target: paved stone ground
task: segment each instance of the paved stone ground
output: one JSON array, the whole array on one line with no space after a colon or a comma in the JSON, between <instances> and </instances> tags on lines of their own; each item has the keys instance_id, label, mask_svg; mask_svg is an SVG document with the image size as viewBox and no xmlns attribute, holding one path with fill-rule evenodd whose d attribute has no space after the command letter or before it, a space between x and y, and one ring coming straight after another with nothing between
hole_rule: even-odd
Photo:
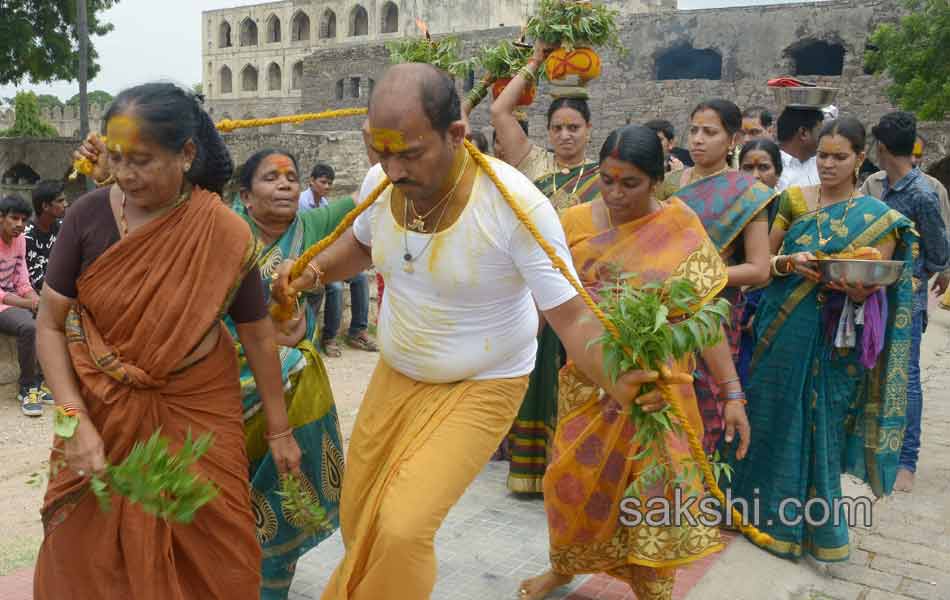
<instances>
[{"instance_id":1,"label":"paved stone ground","mask_svg":"<svg viewBox=\"0 0 950 600\"><path fill-rule=\"evenodd\" d=\"M542 501L538 499L522 499L506 491L507 463L494 462L488 465L449 514L436 538L436 550L439 561L439 576L432 600L480 600L517 599L518 585L525 579L540 574L548 568L548 546L547 525ZM290 600L318 600L333 569L342 557L344 549L338 532L300 560ZM633 597L626 585L605 576L577 578L573 583L549 597L555 600L619 600ZM715 556L680 573L675 598L683 598L715 561ZM398 589L398 582L394 582L394 589ZM734 538L727 535L727 542Z\"/></svg>"},{"instance_id":2,"label":"paved stone ground","mask_svg":"<svg viewBox=\"0 0 950 600\"><path fill-rule=\"evenodd\" d=\"M724 552L679 573L676 599L698 600L950 600L950 386L950 312L933 309L930 329L924 341L922 356L926 404L924 415L923 444L915 493L898 494L875 503L872 527L852 530L853 549L851 561L828 568L818 568L805 561L782 560L752 546L742 538L732 539ZM547 531L541 500L520 500L505 490L506 463L491 463L486 467L448 517L436 539L440 575L432 600L515 600L518 582L547 568ZM291 596L291 600L318 600L329 574L342 556L342 544L338 533L302 559ZM622 583L600 576L580 578L550 598L565 600L635 600ZM0 578L0 600L30 600L31 569ZM850 482L845 493L853 496L867 492Z\"/></svg>"}]
</instances>

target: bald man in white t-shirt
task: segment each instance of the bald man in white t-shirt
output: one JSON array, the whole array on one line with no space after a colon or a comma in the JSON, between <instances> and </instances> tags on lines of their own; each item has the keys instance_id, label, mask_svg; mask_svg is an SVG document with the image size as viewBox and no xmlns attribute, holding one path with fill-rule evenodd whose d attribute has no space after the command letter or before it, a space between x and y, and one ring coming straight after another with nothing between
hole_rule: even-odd
<instances>
[{"instance_id":1,"label":"bald man in white t-shirt","mask_svg":"<svg viewBox=\"0 0 950 600\"><path fill-rule=\"evenodd\" d=\"M540 313L558 334L576 366L622 404L636 402L650 411L663 407L656 392L637 398L641 383L656 380L656 373L630 372L613 383L603 370L601 345L587 345L604 331L575 291L520 222L495 185L463 147L465 127L453 81L433 67L415 64L394 66L377 86L370 103L368 140L381 162L368 173L359 196L363 201L387 178L393 182L343 236L315 259L291 288L304 290L318 283L343 279L374 264L387 281L378 330L381 357L362 404L349 447L340 511L346 554L324 591L323 600L427 600L435 584L437 563L432 542L442 520L490 458L515 418L535 362ZM571 257L555 209L530 181L507 164L488 158L491 167L562 261L571 266ZM285 289L285 274L275 288Z\"/></svg>"}]
</instances>

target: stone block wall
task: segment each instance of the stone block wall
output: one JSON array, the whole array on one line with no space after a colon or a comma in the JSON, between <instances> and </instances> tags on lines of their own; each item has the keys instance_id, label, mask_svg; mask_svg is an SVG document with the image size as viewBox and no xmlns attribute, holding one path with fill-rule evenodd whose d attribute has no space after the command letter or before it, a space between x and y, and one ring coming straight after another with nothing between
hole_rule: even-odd
<instances>
[{"instance_id":1,"label":"stone block wall","mask_svg":"<svg viewBox=\"0 0 950 600\"><path fill-rule=\"evenodd\" d=\"M842 46L845 60L839 76L804 77L841 90L837 103L840 109L868 122L893 109L884 92L887 81L863 74L863 55L868 36L879 23L898 19L899 5L891 0L835 0L828 2L685 11L669 11L625 16L621 21L621 36L628 53L623 57L612 51L604 51L604 76L590 85L595 131L591 153L595 152L610 130L630 122L643 122L657 117L671 120L679 132L684 132L691 109L702 99L725 96L741 106L760 104L774 108L776 104L765 84L770 78L795 72L793 50L811 42L826 42ZM332 49L318 49L305 60L302 108L306 112L367 104L366 93L349 94L341 100L337 98L336 81L358 78L363 82L379 80L388 65L388 54L383 44L348 44ZM677 47L710 50L721 56L720 79L657 79L657 59ZM480 46L518 37L520 29L510 27L460 34L466 55L471 55ZM537 142L544 143L545 120L544 113L549 103L544 85L538 102L529 111L530 133ZM479 108L473 116L473 126L486 127L488 120L486 108ZM341 129L339 121L308 124L307 130ZM358 119L352 119L344 126L358 128ZM464 92L465 81L458 84Z\"/></svg>"}]
</instances>

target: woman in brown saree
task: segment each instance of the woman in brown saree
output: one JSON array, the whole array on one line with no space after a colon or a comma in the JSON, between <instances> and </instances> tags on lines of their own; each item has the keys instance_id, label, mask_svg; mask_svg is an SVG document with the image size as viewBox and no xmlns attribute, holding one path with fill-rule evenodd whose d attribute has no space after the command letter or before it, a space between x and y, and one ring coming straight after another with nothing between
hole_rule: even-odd
<instances>
[{"instance_id":1,"label":"woman in brown saree","mask_svg":"<svg viewBox=\"0 0 950 600\"><path fill-rule=\"evenodd\" d=\"M65 459L65 466L52 474L42 510L45 536L36 565L34 592L37 600L122 598L176 600L199 598L257 599L260 581L260 551L251 510L237 358L234 343L220 319L228 313L235 321L248 361L255 373L267 416L271 451L281 472L298 469L301 455L287 423L275 339L255 261L259 248L248 226L216 195L231 174L233 164L212 122L195 97L171 84L146 84L121 93L105 116L109 169L115 183L78 199L66 219L50 262L38 320L37 341L40 359L57 403L79 411L79 427L70 439L56 438L51 463ZM192 524L184 525L157 519L123 497L113 497L111 512L102 512L89 488L89 476L123 460L136 442L146 440L159 428L175 452L188 434L213 433L215 442L193 470L216 485L220 494L198 511Z\"/></svg>"}]
</instances>

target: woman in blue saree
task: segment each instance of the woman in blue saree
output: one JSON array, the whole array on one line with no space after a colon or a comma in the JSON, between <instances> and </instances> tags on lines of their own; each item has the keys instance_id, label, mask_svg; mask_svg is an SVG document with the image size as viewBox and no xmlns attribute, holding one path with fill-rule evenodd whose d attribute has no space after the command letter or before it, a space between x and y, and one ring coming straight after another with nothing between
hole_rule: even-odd
<instances>
[{"instance_id":1,"label":"woman in blue saree","mask_svg":"<svg viewBox=\"0 0 950 600\"><path fill-rule=\"evenodd\" d=\"M726 332L734 362L738 361L744 303L743 288L761 285L768 281L769 265L768 209L777 196L774 190L746 174L729 169L728 156L741 134L741 110L729 100L713 99L701 103L692 111L688 136L690 152L696 166L667 174L660 196L664 199L675 195L697 214L727 267L728 283L721 295L732 304L732 314ZM724 431L722 402L718 398L730 381L716 381L705 362L699 359L695 374L695 387L704 427L703 446L710 455L717 447Z\"/></svg>"},{"instance_id":2,"label":"woman in blue saree","mask_svg":"<svg viewBox=\"0 0 950 600\"><path fill-rule=\"evenodd\" d=\"M327 511L328 528L316 533L302 530L295 518L283 512L280 494L280 480L267 447L260 398L242 347L238 346L247 452L249 456L252 507L263 552L261 599L282 600L287 598L298 558L334 532L339 524L338 510L343 472L342 442L337 413L325 367L316 349L317 318L309 302L301 301L299 317L280 327L277 339L289 421L304 456L298 478L307 494ZM234 208L248 223L263 248L257 263L269 295L271 276L283 261L297 257L311 245L328 235L354 206L352 200L339 200L326 207L298 214L300 187L296 162L292 155L276 150L264 150L249 158L241 173L241 196Z\"/></svg>"},{"instance_id":3,"label":"woman in blue saree","mask_svg":"<svg viewBox=\"0 0 950 600\"><path fill-rule=\"evenodd\" d=\"M766 288L753 324L756 340L746 392L753 439L746 459L733 463L732 498L758 502L757 526L774 538L764 548L782 557L799 557L806 553L822 561L843 561L849 557L848 526L841 501L841 474L847 471L867 481L877 497L890 493L893 486L904 427L910 335L912 257L918 240L909 220L873 197L858 195L855 174L864 157L865 133L862 123L847 117L827 124L819 136L818 160L821 184L783 198L772 232L772 245L780 254L772 258L774 281ZM824 255L847 257L872 246L884 257L906 262L900 281L885 289L819 282L812 260ZM801 509L811 502L810 518L805 518Z\"/></svg>"}]
</instances>

